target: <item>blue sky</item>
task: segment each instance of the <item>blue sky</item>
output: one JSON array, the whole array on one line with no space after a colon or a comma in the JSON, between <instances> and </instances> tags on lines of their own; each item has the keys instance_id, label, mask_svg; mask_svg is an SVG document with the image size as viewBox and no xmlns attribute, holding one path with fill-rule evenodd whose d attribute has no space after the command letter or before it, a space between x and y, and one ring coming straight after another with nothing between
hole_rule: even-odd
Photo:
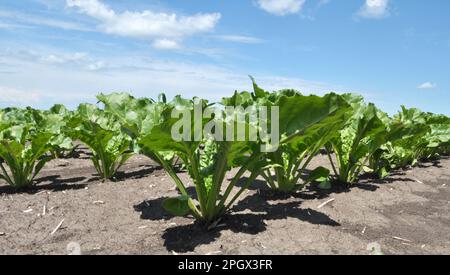
<instances>
[{"instance_id":1,"label":"blue sky","mask_svg":"<svg viewBox=\"0 0 450 275\"><path fill-rule=\"evenodd\" d=\"M402 104L428 111L450 115L449 103L450 87L450 1L446 0L220 0L177 0L167 1L145 0L22 0L0 2L0 106L16 105L46 108L55 103L64 103L71 107L85 101L94 102L96 93L120 91L129 92L137 96L155 97L159 92L165 92L170 96L181 93L188 98L195 95L214 100L238 90L250 90L249 73L266 89L295 88L306 94L312 93L323 94L330 91L359 93L391 114L396 112Z\"/></svg>"}]
</instances>

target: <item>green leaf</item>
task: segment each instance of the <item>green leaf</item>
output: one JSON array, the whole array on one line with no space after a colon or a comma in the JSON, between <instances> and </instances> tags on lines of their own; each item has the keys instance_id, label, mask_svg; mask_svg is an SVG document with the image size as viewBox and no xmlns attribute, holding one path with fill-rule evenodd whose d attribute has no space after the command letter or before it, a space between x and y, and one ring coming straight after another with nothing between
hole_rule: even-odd
<instances>
[{"instance_id":1,"label":"green leaf","mask_svg":"<svg viewBox=\"0 0 450 275\"><path fill-rule=\"evenodd\" d=\"M96 169L100 176L105 180L114 178L118 168L132 155L126 152L131 149L132 139L121 131L121 125L111 113L100 110L95 105L85 104L81 104L78 109L75 115L69 120L64 128L64 132L73 139L82 141L85 144L93 151L93 157L91 158Z\"/></svg>"},{"instance_id":2,"label":"green leaf","mask_svg":"<svg viewBox=\"0 0 450 275\"><path fill-rule=\"evenodd\" d=\"M326 181L322 181L318 186L320 189L325 190L330 190L332 187L332 185L330 181L328 180L324 180Z\"/></svg>"},{"instance_id":3,"label":"green leaf","mask_svg":"<svg viewBox=\"0 0 450 275\"><path fill-rule=\"evenodd\" d=\"M352 184L357 180L360 173L366 164L367 160L376 153L379 148L387 142L388 133L387 127L378 116L380 113L374 104L354 104L352 109L349 113L348 120L345 128L339 131L339 135L334 138L330 141L336 154L338 165L338 177L341 182Z\"/></svg>"},{"instance_id":4,"label":"green leaf","mask_svg":"<svg viewBox=\"0 0 450 275\"><path fill-rule=\"evenodd\" d=\"M180 197L166 199L163 203L163 208L171 214L175 216L180 216L182 217L188 215L191 211L189 207L189 199L191 199L187 196L178 196Z\"/></svg>"},{"instance_id":5,"label":"green leaf","mask_svg":"<svg viewBox=\"0 0 450 275\"><path fill-rule=\"evenodd\" d=\"M389 176L389 172L386 167L382 167L379 171L378 176L382 179L383 179Z\"/></svg>"},{"instance_id":6,"label":"green leaf","mask_svg":"<svg viewBox=\"0 0 450 275\"><path fill-rule=\"evenodd\" d=\"M307 182L323 182L328 180L329 178L330 173L329 169L322 167L318 167L310 173L307 179Z\"/></svg>"}]
</instances>

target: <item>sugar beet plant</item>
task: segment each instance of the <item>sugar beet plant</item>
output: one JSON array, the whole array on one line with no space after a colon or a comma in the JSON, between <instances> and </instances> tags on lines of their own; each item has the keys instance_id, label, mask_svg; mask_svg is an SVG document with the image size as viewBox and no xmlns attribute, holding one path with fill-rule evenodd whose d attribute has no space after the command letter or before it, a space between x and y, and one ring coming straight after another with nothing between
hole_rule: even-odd
<instances>
[{"instance_id":1,"label":"sugar beet plant","mask_svg":"<svg viewBox=\"0 0 450 275\"><path fill-rule=\"evenodd\" d=\"M51 147L50 142L52 138L52 134L47 132L41 132L32 130L30 126L26 124L20 125L12 125L0 120L0 167L1 169L0 178L4 180L10 185L18 189L26 188L32 185L35 178L44 166L52 158L46 154L50 151Z\"/></svg>"},{"instance_id":2,"label":"sugar beet plant","mask_svg":"<svg viewBox=\"0 0 450 275\"><path fill-rule=\"evenodd\" d=\"M238 196L232 197L230 202L226 202L234 187L243 176L247 169L253 164L249 161L241 167L221 197L221 188L225 181L225 174L232 167L236 166L244 153L249 151L247 142L220 142L204 139L193 141L195 133L194 120L189 122L191 127L184 128L186 140L175 141L172 136L172 129L178 120L171 117L175 109L180 112L185 111L193 120L195 103L194 100L188 100L177 97L167 104L165 96L161 95L158 101L134 98L126 94L117 94L99 95L98 99L105 104L105 110L115 115L122 124L122 130L135 140L134 149L151 158L163 166L167 173L171 176L182 196L168 199L164 202L164 207L171 213L178 216L192 215L198 219L211 223L224 213ZM181 180L173 163L174 155L181 158L195 186L196 196L191 198L187 191L187 183ZM202 129L209 120L199 118L197 127ZM206 101L200 101L196 104L202 109L208 107ZM252 175L247 181L247 185L255 179L256 175Z\"/></svg>"},{"instance_id":3,"label":"sugar beet plant","mask_svg":"<svg viewBox=\"0 0 450 275\"><path fill-rule=\"evenodd\" d=\"M95 105L89 104L81 104L74 115L68 121L64 131L74 140L79 140L88 146L91 150L93 154L91 159L100 177L104 180L111 180L115 179L116 174L119 168L134 154L130 149L132 142L131 138L121 132L121 124L110 114L100 109Z\"/></svg>"},{"instance_id":4,"label":"sugar beet plant","mask_svg":"<svg viewBox=\"0 0 450 275\"><path fill-rule=\"evenodd\" d=\"M238 104L244 107L253 104L260 106L280 106L279 132L281 136L280 145L276 151L265 154L261 160L263 169L260 174L273 190L286 193L294 192L301 189L308 183L316 181L327 183L329 175L329 170L322 167L317 168L306 177L305 176L309 164L319 151L330 139L334 137L345 121L345 114L349 111L349 106L341 96L332 93L321 97L312 95L306 96L292 90L284 90L279 92L271 93L264 91L254 82L254 93L244 92L222 100L223 105Z\"/></svg>"},{"instance_id":5,"label":"sugar beet plant","mask_svg":"<svg viewBox=\"0 0 450 275\"><path fill-rule=\"evenodd\" d=\"M26 126L31 132L45 132L53 134L51 141L51 156L60 158L69 156L75 149L71 138L66 135L62 130L62 129L73 114L66 107L60 104L56 104L48 110L44 111L33 109L29 107L25 109L11 108L7 108L3 110L3 120L13 125L19 125Z\"/></svg>"},{"instance_id":6,"label":"sugar beet plant","mask_svg":"<svg viewBox=\"0 0 450 275\"><path fill-rule=\"evenodd\" d=\"M213 223L230 208L239 197L252 183L259 174L259 161L262 155L256 142L248 141L239 141L234 137L229 141L223 141L226 127L234 127L239 123L248 129L253 126L244 121L239 122L235 119L226 120L224 115L220 115L222 111L215 109L209 118L198 117L195 108L205 109L209 107L206 101L194 99L189 101L177 96L172 102L164 105L159 122L155 124L147 134L140 139L141 147L150 148L157 152L173 152L181 158L195 187L196 196L192 197L187 191L188 183L183 182L171 165L162 165L173 179L181 194L179 197L167 199L164 203L165 209L171 213L178 216L192 215L197 219L210 223ZM173 131L180 119L173 118L172 113L183 114L189 118L182 128L182 140L173 139ZM214 137L208 136L201 138L203 129L209 125L214 129ZM229 182L227 179L227 172L234 167L240 167ZM234 189L242 179L243 183L234 194ZM246 171L250 171L250 175L244 176ZM237 115L237 112L230 115Z\"/></svg>"},{"instance_id":7,"label":"sugar beet plant","mask_svg":"<svg viewBox=\"0 0 450 275\"><path fill-rule=\"evenodd\" d=\"M327 153L334 172L340 182L347 183L353 183L357 181L358 177L368 162L370 158L379 147L385 143L386 128L384 124L378 116L376 107L372 104L367 105L362 102L354 102L351 104L353 108L347 115L346 124L344 128L340 130L336 136L327 144ZM335 156L336 162L332 159L331 152L334 152ZM350 98L353 95L345 95Z\"/></svg>"},{"instance_id":8,"label":"sugar beet plant","mask_svg":"<svg viewBox=\"0 0 450 275\"><path fill-rule=\"evenodd\" d=\"M40 112L41 119L39 128L43 129L42 128L51 133L53 133L53 137L51 141L52 148L51 149L51 153L54 158L67 158L73 155L77 147L74 145L73 141L63 130L67 123L73 115L73 112L67 109L64 105L56 104L47 111Z\"/></svg>"},{"instance_id":9,"label":"sugar beet plant","mask_svg":"<svg viewBox=\"0 0 450 275\"><path fill-rule=\"evenodd\" d=\"M154 101L153 99L141 98L135 98L125 93L115 93L107 95L101 94L96 97L105 107L105 111L111 115L120 123L122 132L130 137L133 141L132 146L134 153L143 154L163 166L166 165L176 166L178 162L178 158L172 151L158 151L143 145L140 141L152 128L154 125L159 123L161 119L161 113L164 109L166 104L166 96L163 94L159 95L158 101Z\"/></svg>"}]
</instances>

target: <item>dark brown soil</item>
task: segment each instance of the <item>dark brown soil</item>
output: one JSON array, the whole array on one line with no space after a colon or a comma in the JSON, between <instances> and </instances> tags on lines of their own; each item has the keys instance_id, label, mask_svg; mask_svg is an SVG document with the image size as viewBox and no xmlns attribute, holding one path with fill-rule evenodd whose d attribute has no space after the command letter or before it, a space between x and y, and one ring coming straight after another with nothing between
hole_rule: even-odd
<instances>
[{"instance_id":1,"label":"dark brown soil","mask_svg":"<svg viewBox=\"0 0 450 275\"><path fill-rule=\"evenodd\" d=\"M68 244L72 242L80 243L82 254L177 254L184 253L207 254L369 254L368 245L372 243L380 244L383 254L450 254L450 158L434 163L427 163L417 168L397 172L386 180L366 179L351 188L337 187L328 192L318 191L313 185L307 190L290 197L272 194L259 179L235 206L231 215L224 218L218 228L208 231L201 225L188 218L175 218L165 213L161 206L163 198L178 195L171 179L148 159L142 156L133 157L123 169L117 182L100 183L90 161L84 153L78 159L55 160L48 164L39 178L37 187L25 193L17 193L0 180L0 254L66 254ZM328 165L326 158L319 156L314 161L313 166ZM55 234L51 234L61 221L64 221ZM331 199L335 199L321 208L317 207ZM188 179L187 175L181 174L181 178Z\"/></svg>"}]
</instances>

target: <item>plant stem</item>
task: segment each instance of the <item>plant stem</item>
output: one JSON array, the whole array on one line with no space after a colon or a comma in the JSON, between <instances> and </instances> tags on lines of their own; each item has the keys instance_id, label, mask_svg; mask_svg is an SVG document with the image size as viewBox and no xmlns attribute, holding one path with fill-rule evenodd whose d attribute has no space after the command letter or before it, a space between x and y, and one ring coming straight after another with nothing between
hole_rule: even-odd
<instances>
[{"instance_id":1,"label":"plant stem","mask_svg":"<svg viewBox=\"0 0 450 275\"><path fill-rule=\"evenodd\" d=\"M226 210L230 208L243 192L248 189L248 188L253 182L259 174L259 172L252 172L251 176L248 178L244 185L241 189L232 199L227 205L224 210Z\"/></svg>"},{"instance_id":2,"label":"plant stem","mask_svg":"<svg viewBox=\"0 0 450 275\"><path fill-rule=\"evenodd\" d=\"M0 163L0 166L3 172L5 180L11 185L15 185L14 184L8 174L2 163Z\"/></svg>"},{"instance_id":3,"label":"plant stem","mask_svg":"<svg viewBox=\"0 0 450 275\"><path fill-rule=\"evenodd\" d=\"M250 160L244 165L243 165L234 177L228 186L218 206L217 211L222 211L223 208L226 202L226 200L229 196L234 187L245 172L249 169L251 165L258 161L262 154L262 153L259 152L249 157Z\"/></svg>"},{"instance_id":4,"label":"plant stem","mask_svg":"<svg viewBox=\"0 0 450 275\"><path fill-rule=\"evenodd\" d=\"M326 149L328 158L331 164L333 171L334 172L336 177L338 177L338 173L334 163L328 149Z\"/></svg>"},{"instance_id":5,"label":"plant stem","mask_svg":"<svg viewBox=\"0 0 450 275\"><path fill-rule=\"evenodd\" d=\"M163 167L164 169L174 181L177 187L182 194L182 195L190 197L189 196L189 195L183 183L176 173L171 165L164 160L164 158L157 153L156 152L152 152L152 153L157 160ZM202 215L192 199L190 198L188 202L189 206L192 211L192 213L196 219L202 219Z\"/></svg>"},{"instance_id":6,"label":"plant stem","mask_svg":"<svg viewBox=\"0 0 450 275\"><path fill-rule=\"evenodd\" d=\"M270 168L266 171L268 171L269 175L270 176L266 175L265 171L263 171L261 172L261 176L265 179L271 188L275 190L277 189L277 187L274 182L270 175L271 171L270 173Z\"/></svg>"}]
</instances>

